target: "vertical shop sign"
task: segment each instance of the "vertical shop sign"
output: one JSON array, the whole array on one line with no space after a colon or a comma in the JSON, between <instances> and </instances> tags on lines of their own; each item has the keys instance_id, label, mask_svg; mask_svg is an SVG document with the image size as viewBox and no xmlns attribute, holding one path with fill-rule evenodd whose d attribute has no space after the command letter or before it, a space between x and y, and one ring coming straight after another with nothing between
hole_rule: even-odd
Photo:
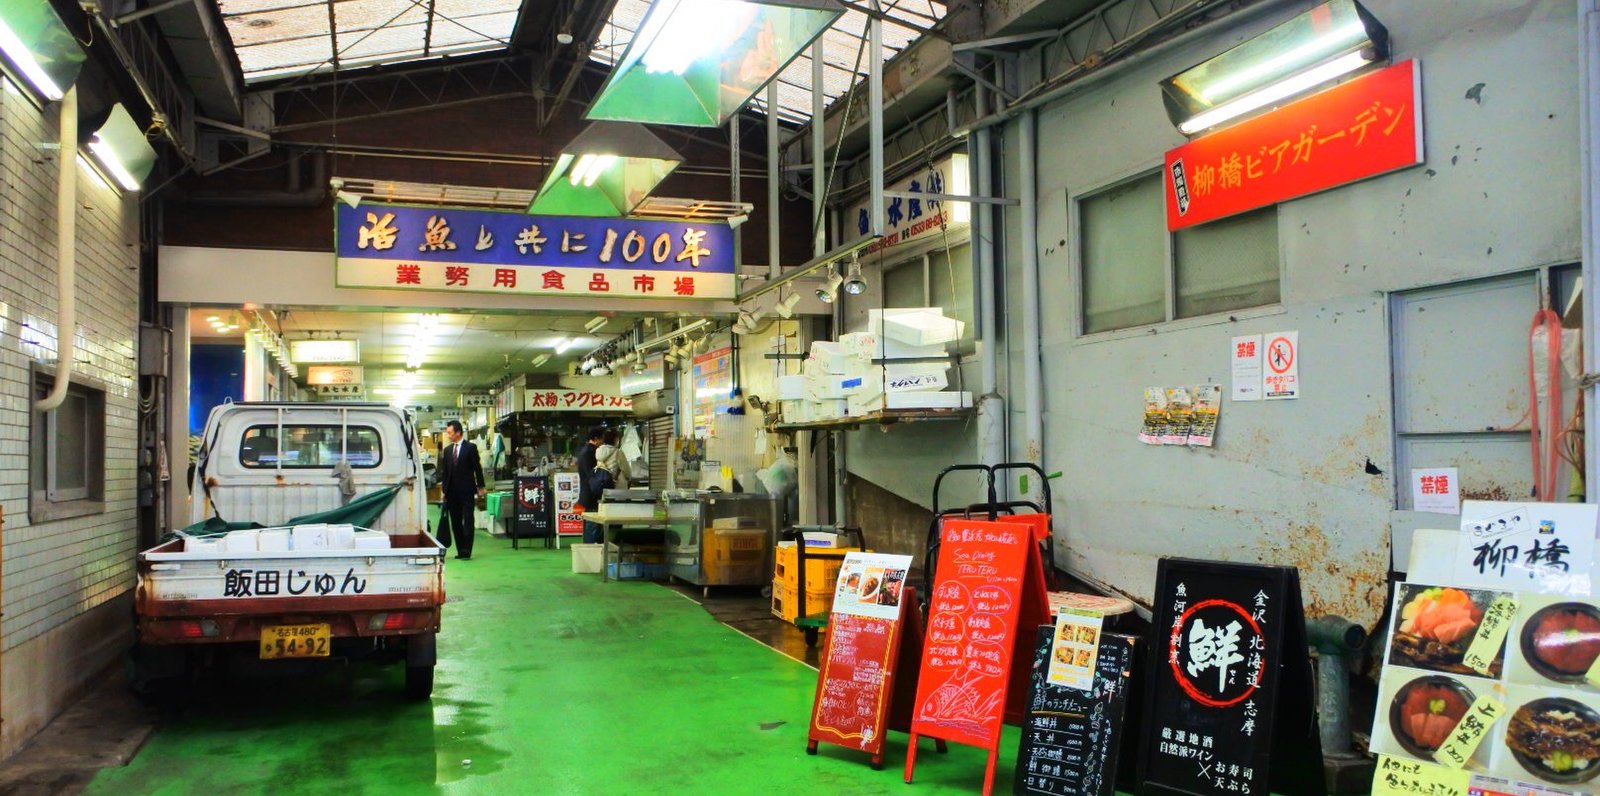
<instances>
[{"instance_id":1,"label":"vertical shop sign","mask_svg":"<svg viewBox=\"0 0 1600 796\"><path fill-rule=\"evenodd\" d=\"M1593 566L1597 520L1600 509L1595 504L1529 503L1482 501L1467 501L1462 504L1461 527L1455 554L1454 582L1474 588L1497 588L1588 596L1591 588L1590 572Z\"/></svg>"},{"instance_id":2,"label":"vertical shop sign","mask_svg":"<svg viewBox=\"0 0 1600 796\"><path fill-rule=\"evenodd\" d=\"M583 518L577 502L580 494L578 473L566 472L553 474L557 530L559 535L581 535L583 531Z\"/></svg>"},{"instance_id":3,"label":"vertical shop sign","mask_svg":"<svg viewBox=\"0 0 1600 796\"><path fill-rule=\"evenodd\" d=\"M1422 163L1424 155L1419 63L1408 60L1354 79L1262 115L1193 140L1166 153L1166 213L1170 232Z\"/></svg>"},{"instance_id":4,"label":"vertical shop sign","mask_svg":"<svg viewBox=\"0 0 1600 796\"><path fill-rule=\"evenodd\" d=\"M1263 393L1266 400L1282 400L1299 398L1300 386L1298 380L1299 358L1298 331L1286 331L1264 335L1265 346L1263 350L1265 369Z\"/></svg>"},{"instance_id":5,"label":"vertical shop sign","mask_svg":"<svg viewBox=\"0 0 1600 796\"><path fill-rule=\"evenodd\" d=\"M1154 627L1160 629L1150 660L1140 757L1146 793L1167 794L1264 796L1269 793L1323 793L1320 744L1312 702L1313 692L1297 572L1289 568L1163 558L1158 565Z\"/></svg>"}]
</instances>

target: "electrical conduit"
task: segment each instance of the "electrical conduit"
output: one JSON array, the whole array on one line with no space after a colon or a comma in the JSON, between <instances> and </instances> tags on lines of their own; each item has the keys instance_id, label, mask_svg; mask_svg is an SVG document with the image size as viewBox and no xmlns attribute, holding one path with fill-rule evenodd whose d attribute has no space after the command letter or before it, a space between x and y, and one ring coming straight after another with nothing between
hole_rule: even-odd
<instances>
[{"instance_id":1,"label":"electrical conduit","mask_svg":"<svg viewBox=\"0 0 1600 796\"><path fill-rule=\"evenodd\" d=\"M40 412L52 411L62 404L66 396L75 355L75 234L78 119L76 87L68 89L60 103L57 214L57 272L58 294L56 333L57 341L57 359L53 386L48 396L36 402L35 409Z\"/></svg>"},{"instance_id":2,"label":"electrical conduit","mask_svg":"<svg viewBox=\"0 0 1600 796\"><path fill-rule=\"evenodd\" d=\"M998 359L1001 353L997 331L999 306L994 257L996 241L993 204L974 203L972 234L977 267L976 292L979 301L981 389L977 430L981 463L991 466L1005 462L1005 403L998 390ZM991 161L992 143L990 127L982 127L974 134L969 166L975 173L971 183L979 197L990 197L993 193ZM980 117L988 112L988 90L982 83L975 83L975 103Z\"/></svg>"},{"instance_id":3,"label":"electrical conduit","mask_svg":"<svg viewBox=\"0 0 1600 796\"><path fill-rule=\"evenodd\" d=\"M1037 239L1037 136L1035 111L1029 110L1020 117L1021 223L1022 286L1020 298L1022 303L1024 328L1023 335L1024 412L1026 425L1024 460L1044 467L1041 340L1039 270ZM1042 484L1029 483L1025 500L1042 493ZM1048 513L1052 507L1044 506Z\"/></svg>"}]
</instances>

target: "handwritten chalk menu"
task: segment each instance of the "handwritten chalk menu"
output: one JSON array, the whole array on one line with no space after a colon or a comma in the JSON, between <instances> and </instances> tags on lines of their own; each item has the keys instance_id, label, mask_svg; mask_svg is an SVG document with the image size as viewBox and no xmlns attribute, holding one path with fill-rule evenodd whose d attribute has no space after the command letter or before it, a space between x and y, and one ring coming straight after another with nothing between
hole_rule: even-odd
<instances>
[{"instance_id":1,"label":"handwritten chalk menu","mask_svg":"<svg viewBox=\"0 0 1600 796\"><path fill-rule=\"evenodd\" d=\"M1313 693L1297 571L1291 568L1242 565L1181 559L1159 561L1145 708L1146 723L1139 744L1145 794L1299 794L1323 793L1320 744L1312 705Z\"/></svg>"},{"instance_id":2,"label":"handwritten chalk menu","mask_svg":"<svg viewBox=\"0 0 1600 796\"><path fill-rule=\"evenodd\" d=\"M929 639L924 651L913 714L913 733L992 749L998 742L1011 666L1016 625L1029 551L1034 547L1028 526L972 520L947 520L942 527L935 582L928 609Z\"/></svg>"},{"instance_id":3,"label":"handwritten chalk menu","mask_svg":"<svg viewBox=\"0 0 1600 796\"><path fill-rule=\"evenodd\" d=\"M899 615L893 619L835 611L830 615L828 641L822 658L808 737L808 753L816 754L818 741L858 749L871 755L875 767L881 764L886 729L909 730L909 722L902 718L897 727L895 713L906 714L907 709L893 710L896 699L909 701L901 682L915 674L911 668L919 656L923 634L914 587L906 585L900 595Z\"/></svg>"},{"instance_id":4,"label":"handwritten chalk menu","mask_svg":"<svg viewBox=\"0 0 1600 796\"><path fill-rule=\"evenodd\" d=\"M1056 641L1055 627L1046 625L1038 631L1026 717L1019 746L1013 792L1017 796L1110 796L1114 793L1129 686L1135 668L1136 638L1111 634L1101 635L1092 686L1086 691L1050 683L1047 673L1054 651L1061 647Z\"/></svg>"}]
</instances>

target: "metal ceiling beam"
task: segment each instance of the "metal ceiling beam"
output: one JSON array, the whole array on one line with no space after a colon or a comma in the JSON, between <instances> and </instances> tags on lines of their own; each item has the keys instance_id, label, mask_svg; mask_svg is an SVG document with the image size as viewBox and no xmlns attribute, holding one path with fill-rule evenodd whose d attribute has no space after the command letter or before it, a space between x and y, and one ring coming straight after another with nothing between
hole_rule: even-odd
<instances>
[{"instance_id":1,"label":"metal ceiling beam","mask_svg":"<svg viewBox=\"0 0 1600 796\"><path fill-rule=\"evenodd\" d=\"M437 67L373 76L367 79L349 79L267 90L272 94L278 118L293 117L303 114L311 118L272 126L269 132L280 134L343 123L354 122L501 99L532 96L536 90L531 76L532 56L523 55L490 61L481 68L442 69ZM358 102L363 109L353 113L342 112Z\"/></svg>"}]
</instances>

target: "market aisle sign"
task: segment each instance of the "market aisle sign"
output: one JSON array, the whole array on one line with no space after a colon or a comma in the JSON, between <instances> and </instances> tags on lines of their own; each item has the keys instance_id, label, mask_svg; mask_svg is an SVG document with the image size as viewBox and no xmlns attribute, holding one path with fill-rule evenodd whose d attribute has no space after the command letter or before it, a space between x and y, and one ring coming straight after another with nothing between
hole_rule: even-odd
<instances>
[{"instance_id":1,"label":"market aisle sign","mask_svg":"<svg viewBox=\"0 0 1600 796\"><path fill-rule=\"evenodd\" d=\"M697 300L730 299L736 294L733 233L726 223L536 216L520 212L438 207L423 207L365 202L353 208L341 203L336 208L336 283L338 287L491 293Z\"/></svg>"},{"instance_id":2,"label":"market aisle sign","mask_svg":"<svg viewBox=\"0 0 1600 796\"><path fill-rule=\"evenodd\" d=\"M1167 152L1165 162L1168 230L1174 231L1422 163L1424 159L1419 64L1409 60L1363 76L1258 117L1202 137Z\"/></svg>"},{"instance_id":3,"label":"market aisle sign","mask_svg":"<svg viewBox=\"0 0 1600 796\"><path fill-rule=\"evenodd\" d=\"M574 411L603 411L628 412L632 411L632 398L620 397L589 390L578 390L562 388L554 389L539 389L529 388L525 395L525 410L530 411L565 412Z\"/></svg>"},{"instance_id":4,"label":"market aisle sign","mask_svg":"<svg viewBox=\"0 0 1600 796\"><path fill-rule=\"evenodd\" d=\"M895 248L911 242L936 238L956 227L964 227L970 223L972 203L920 198L890 197L885 200L885 236L861 251L862 255ZM958 152L928 168L887 186L885 190L917 194L969 195L971 191L967 155ZM859 235L866 236L871 230L871 205L869 199L855 206L849 218Z\"/></svg>"}]
</instances>

